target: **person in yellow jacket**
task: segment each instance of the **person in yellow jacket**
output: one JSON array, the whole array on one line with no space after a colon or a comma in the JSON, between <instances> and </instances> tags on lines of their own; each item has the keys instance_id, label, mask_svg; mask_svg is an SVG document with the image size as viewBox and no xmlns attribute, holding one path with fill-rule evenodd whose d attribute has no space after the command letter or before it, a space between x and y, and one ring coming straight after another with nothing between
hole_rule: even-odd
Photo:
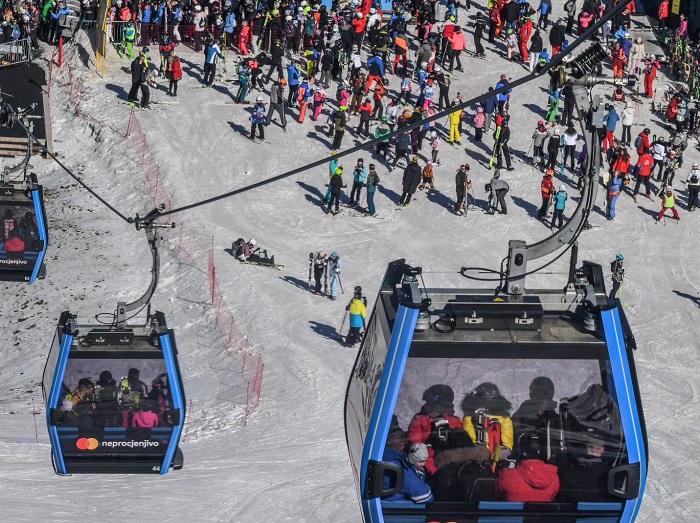
<instances>
[{"instance_id":1,"label":"person in yellow jacket","mask_svg":"<svg viewBox=\"0 0 700 523\"><path fill-rule=\"evenodd\" d=\"M450 124L450 143L454 143L461 144L461 138L459 130L459 126L462 116L462 110L457 110L449 114ZM453 102L453 107L458 102Z\"/></svg>"},{"instance_id":2,"label":"person in yellow jacket","mask_svg":"<svg viewBox=\"0 0 700 523\"><path fill-rule=\"evenodd\" d=\"M353 298L347 308L350 318L350 328L346 340L347 345L352 346L360 340L360 329L365 327L366 312L366 308L362 294L362 289L358 285L355 289L355 293Z\"/></svg>"},{"instance_id":3,"label":"person in yellow jacket","mask_svg":"<svg viewBox=\"0 0 700 523\"><path fill-rule=\"evenodd\" d=\"M671 186L668 186L663 197L663 206L656 219L659 222L665 215L666 211L670 209L675 219L680 220L679 214L675 208L675 195L673 194L673 190Z\"/></svg>"},{"instance_id":4,"label":"person in yellow jacket","mask_svg":"<svg viewBox=\"0 0 700 523\"><path fill-rule=\"evenodd\" d=\"M514 439L514 432L510 412L512 406L510 402L502 396L497 385L489 382L479 384L472 392L465 395L460 406L464 414L463 426L475 444L486 446L490 453L494 468L499 461L508 457L513 449Z\"/></svg>"}]
</instances>

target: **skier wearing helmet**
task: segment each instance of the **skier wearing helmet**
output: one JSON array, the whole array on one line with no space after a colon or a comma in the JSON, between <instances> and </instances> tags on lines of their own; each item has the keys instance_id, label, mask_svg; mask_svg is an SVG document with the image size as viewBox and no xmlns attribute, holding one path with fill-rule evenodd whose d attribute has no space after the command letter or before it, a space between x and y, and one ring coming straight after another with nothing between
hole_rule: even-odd
<instances>
[{"instance_id":1,"label":"skier wearing helmet","mask_svg":"<svg viewBox=\"0 0 700 523\"><path fill-rule=\"evenodd\" d=\"M556 192L553 180L554 170L548 167L541 182L541 188L542 204L539 210L537 218L542 220L546 218L547 212L552 195Z\"/></svg>"},{"instance_id":2,"label":"skier wearing helmet","mask_svg":"<svg viewBox=\"0 0 700 523\"><path fill-rule=\"evenodd\" d=\"M624 271L623 264L624 256L621 254L617 254L616 258L611 264L611 269L613 286L608 298L612 301L614 301L617 293L623 283L624 275L625 269Z\"/></svg>"},{"instance_id":3,"label":"skier wearing helmet","mask_svg":"<svg viewBox=\"0 0 700 523\"><path fill-rule=\"evenodd\" d=\"M508 457L513 447L514 438L512 421L510 417L511 403L501 395L497 385L489 382L479 384L473 391L466 394L461 403L461 407L464 414L463 427L467 432L474 443L485 446L489 451L494 466L499 461Z\"/></svg>"},{"instance_id":4,"label":"skier wearing helmet","mask_svg":"<svg viewBox=\"0 0 700 523\"><path fill-rule=\"evenodd\" d=\"M266 108L262 96L257 96L256 102L249 120L252 122L249 138L253 141L255 138L255 131L257 125L260 140L264 140L264 127Z\"/></svg>"},{"instance_id":5,"label":"skier wearing helmet","mask_svg":"<svg viewBox=\"0 0 700 523\"><path fill-rule=\"evenodd\" d=\"M680 220L679 214L675 208L675 196L672 187L668 186L665 191L665 193L662 198L663 205L661 210L658 214L656 219L658 223L661 219L661 218L665 216L666 211L670 209L673 214L673 216L676 220Z\"/></svg>"},{"instance_id":6,"label":"skier wearing helmet","mask_svg":"<svg viewBox=\"0 0 700 523\"><path fill-rule=\"evenodd\" d=\"M561 185L559 189L554 196L554 211L551 223L552 228L556 225L560 230L563 226L563 215L568 197L565 186Z\"/></svg>"}]
</instances>

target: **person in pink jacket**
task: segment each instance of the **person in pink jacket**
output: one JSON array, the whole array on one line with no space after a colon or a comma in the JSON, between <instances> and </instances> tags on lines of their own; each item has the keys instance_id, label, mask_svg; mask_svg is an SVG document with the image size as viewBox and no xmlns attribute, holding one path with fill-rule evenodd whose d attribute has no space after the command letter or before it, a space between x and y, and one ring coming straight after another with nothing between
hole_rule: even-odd
<instances>
[{"instance_id":1,"label":"person in pink jacket","mask_svg":"<svg viewBox=\"0 0 700 523\"><path fill-rule=\"evenodd\" d=\"M346 108L349 104L350 94L347 89L345 85L343 87L339 94L339 107L346 106Z\"/></svg>"},{"instance_id":2,"label":"person in pink jacket","mask_svg":"<svg viewBox=\"0 0 700 523\"><path fill-rule=\"evenodd\" d=\"M142 406L142 410L135 412L132 419L132 427L137 428L151 428L158 427L159 423L159 419L157 414L151 411L151 406L149 401L145 401Z\"/></svg>"},{"instance_id":3,"label":"person in pink jacket","mask_svg":"<svg viewBox=\"0 0 700 523\"><path fill-rule=\"evenodd\" d=\"M326 98L326 94L324 90L318 87L314 94L313 101L314 107L312 116L312 120L316 121L320 115L321 111L322 111L324 102Z\"/></svg>"},{"instance_id":4,"label":"person in pink jacket","mask_svg":"<svg viewBox=\"0 0 700 523\"><path fill-rule=\"evenodd\" d=\"M452 49L449 66L450 71L452 71L455 57L457 61L457 71L463 71L460 56L461 53L467 46L465 35L462 31L460 26L455 26L454 32L451 38L449 39L451 44Z\"/></svg>"}]
</instances>

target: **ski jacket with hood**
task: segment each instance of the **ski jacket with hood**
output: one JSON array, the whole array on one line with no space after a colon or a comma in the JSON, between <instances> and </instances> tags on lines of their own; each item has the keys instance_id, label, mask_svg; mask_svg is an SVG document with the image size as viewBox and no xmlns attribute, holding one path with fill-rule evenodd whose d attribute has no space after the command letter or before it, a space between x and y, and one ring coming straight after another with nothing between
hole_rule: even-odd
<instances>
[{"instance_id":1,"label":"ski jacket with hood","mask_svg":"<svg viewBox=\"0 0 700 523\"><path fill-rule=\"evenodd\" d=\"M397 501L410 500L416 503L427 503L433 500L433 495L429 486L421 479L413 466L407 462L406 458L400 453L392 449L386 448L382 460L383 462L392 463L400 467L404 472L404 484L401 491L384 499L386 501ZM387 475L384 480L384 488L390 487L390 479Z\"/></svg>"},{"instance_id":2,"label":"ski jacket with hood","mask_svg":"<svg viewBox=\"0 0 700 523\"><path fill-rule=\"evenodd\" d=\"M622 126L632 126L634 119L634 108L631 102L627 102L622 112Z\"/></svg>"},{"instance_id":3,"label":"ski jacket with hood","mask_svg":"<svg viewBox=\"0 0 700 523\"><path fill-rule=\"evenodd\" d=\"M497 495L506 502L552 502L559 491L560 483L557 473L558 467L536 460L523 460L515 469L502 469L497 479L496 486Z\"/></svg>"}]
</instances>

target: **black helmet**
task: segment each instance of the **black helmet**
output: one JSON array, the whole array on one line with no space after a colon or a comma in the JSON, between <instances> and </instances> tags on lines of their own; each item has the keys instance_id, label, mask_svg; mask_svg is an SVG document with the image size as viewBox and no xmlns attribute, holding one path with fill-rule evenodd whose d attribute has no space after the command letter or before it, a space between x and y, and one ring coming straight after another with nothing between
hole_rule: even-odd
<instances>
[{"instance_id":1,"label":"black helmet","mask_svg":"<svg viewBox=\"0 0 700 523\"><path fill-rule=\"evenodd\" d=\"M538 435L526 433L520 438L518 443L519 449L519 456L521 460L538 460L543 461L545 457L544 447L543 443Z\"/></svg>"},{"instance_id":2,"label":"black helmet","mask_svg":"<svg viewBox=\"0 0 700 523\"><path fill-rule=\"evenodd\" d=\"M529 393L530 399L535 400L541 399L548 400L552 400L555 392L554 385L551 379L547 377L541 376L533 379L529 387Z\"/></svg>"},{"instance_id":3,"label":"black helmet","mask_svg":"<svg viewBox=\"0 0 700 523\"><path fill-rule=\"evenodd\" d=\"M501 396L498 386L490 382L486 382L477 386L474 391L474 395L480 396L486 399L494 399Z\"/></svg>"},{"instance_id":4,"label":"black helmet","mask_svg":"<svg viewBox=\"0 0 700 523\"><path fill-rule=\"evenodd\" d=\"M652 131L648 128L645 128L643 131L644 134L649 135L651 132Z\"/></svg>"},{"instance_id":5,"label":"black helmet","mask_svg":"<svg viewBox=\"0 0 700 523\"><path fill-rule=\"evenodd\" d=\"M360 286L355 286L354 290L355 294L361 294L362 292L362 287Z\"/></svg>"},{"instance_id":6,"label":"black helmet","mask_svg":"<svg viewBox=\"0 0 700 523\"><path fill-rule=\"evenodd\" d=\"M444 407L453 407L454 397L454 392L450 386L441 384L436 384L425 390L422 399L428 404Z\"/></svg>"}]
</instances>

